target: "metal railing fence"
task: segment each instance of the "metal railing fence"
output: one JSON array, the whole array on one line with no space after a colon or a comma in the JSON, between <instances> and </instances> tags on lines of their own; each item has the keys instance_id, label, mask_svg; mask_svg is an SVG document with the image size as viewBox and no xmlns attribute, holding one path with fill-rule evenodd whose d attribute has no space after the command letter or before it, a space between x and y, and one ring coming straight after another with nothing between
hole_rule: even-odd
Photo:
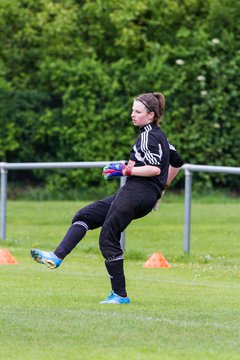
<instances>
[{"instance_id":1,"label":"metal railing fence","mask_svg":"<svg viewBox=\"0 0 240 360\"><path fill-rule=\"evenodd\" d=\"M190 238L191 216L191 205L192 183L192 172L207 172L218 173L233 174L237 175L240 174L240 167L231 167L217 166L199 165L189 164L185 164L182 168L185 172L185 190L184 213L184 253L190 253Z\"/></svg>"},{"instance_id":2,"label":"metal railing fence","mask_svg":"<svg viewBox=\"0 0 240 360\"><path fill-rule=\"evenodd\" d=\"M103 167L109 163L109 162L73 162L31 163L0 163L1 175L1 226L0 239L5 240L6 238L6 221L7 199L7 174L8 170L44 169L58 169L62 168L66 169L73 168L96 168ZM233 167L213 166L203 165L185 164L182 168L185 173L185 188L184 211L184 238L183 249L185 253L190 253L190 239L191 217L192 181L192 176L193 172L204 172L223 173L239 175L240 173L240 167ZM121 236L121 243L123 250L125 247L125 232L123 232ZM120 179L120 186L125 185L126 178L122 177ZM111 162L117 162L116 160Z\"/></svg>"},{"instance_id":3,"label":"metal railing fence","mask_svg":"<svg viewBox=\"0 0 240 360\"><path fill-rule=\"evenodd\" d=\"M1 241L6 239L6 224L7 202L7 174L8 170L12 170L47 169L61 169L94 168L102 168L106 165L110 163L115 163L120 161L104 161L100 162L52 162L44 163L46 162L30 163L10 163L0 162L1 176L1 207L0 236ZM121 233L121 246L124 251L125 248L125 235L126 237L125 231ZM124 185L126 181L126 177L120 177L120 187Z\"/></svg>"}]
</instances>

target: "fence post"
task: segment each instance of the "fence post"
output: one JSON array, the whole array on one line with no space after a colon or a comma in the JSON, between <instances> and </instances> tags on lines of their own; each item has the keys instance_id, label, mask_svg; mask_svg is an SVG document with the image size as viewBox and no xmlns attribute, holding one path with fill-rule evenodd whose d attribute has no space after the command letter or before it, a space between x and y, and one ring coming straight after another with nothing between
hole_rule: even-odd
<instances>
[{"instance_id":1,"label":"fence post","mask_svg":"<svg viewBox=\"0 0 240 360\"><path fill-rule=\"evenodd\" d=\"M124 230L121 234L120 241L121 248L124 252L125 250L125 242L126 234ZM124 176L125 177L120 177L120 187L124 186L126 182L126 177Z\"/></svg>"},{"instance_id":2,"label":"fence post","mask_svg":"<svg viewBox=\"0 0 240 360\"><path fill-rule=\"evenodd\" d=\"M191 198L192 178L192 172L187 169L185 169L185 202L184 221L184 252L189 254L190 252L190 233L191 215Z\"/></svg>"},{"instance_id":3,"label":"fence post","mask_svg":"<svg viewBox=\"0 0 240 360\"><path fill-rule=\"evenodd\" d=\"M6 212L7 194L7 170L3 168L1 168L1 231L0 238L3 240L7 239L6 238Z\"/></svg>"}]
</instances>

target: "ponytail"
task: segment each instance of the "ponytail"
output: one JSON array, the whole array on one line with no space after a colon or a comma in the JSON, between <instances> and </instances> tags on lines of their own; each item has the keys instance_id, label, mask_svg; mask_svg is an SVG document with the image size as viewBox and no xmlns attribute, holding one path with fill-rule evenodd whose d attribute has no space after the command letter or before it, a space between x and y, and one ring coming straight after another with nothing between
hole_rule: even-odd
<instances>
[{"instance_id":1,"label":"ponytail","mask_svg":"<svg viewBox=\"0 0 240 360\"><path fill-rule=\"evenodd\" d=\"M158 99L159 107L159 113L160 117L159 119L163 116L164 112L165 104L165 99L163 94L161 93L153 93L154 96L156 96L154 97Z\"/></svg>"}]
</instances>

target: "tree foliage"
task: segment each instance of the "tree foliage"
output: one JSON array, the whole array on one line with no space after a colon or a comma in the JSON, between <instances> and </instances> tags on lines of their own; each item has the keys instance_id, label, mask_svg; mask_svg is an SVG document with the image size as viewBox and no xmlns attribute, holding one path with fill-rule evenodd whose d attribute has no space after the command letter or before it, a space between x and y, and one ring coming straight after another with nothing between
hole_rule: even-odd
<instances>
[{"instance_id":1,"label":"tree foliage","mask_svg":"<svg viewBox=\"0 0 240 360\"><path fill-rule=\"evenodd\" d=\"M233 0L186 0L182 1L168 0L96 0L11 0L0 0L0 161L14 162L43 161L97 161L119 159L126 159L136 134L130 120L131 105L135 96L143 92L162 91L166 97L166 108L163 129L172 143L177 147L186 162L216 165L239 166L240 156L238 151L240 142L239 120L240 116L238 96L240 80L239 69L240 63L239 32L240 3ZM70 187L98 186L102 180L97 171L76 170L57 173L37 172L28 174L30 181L43 183L50 188L66 190ZM198 174L199 186L224 186L239 189L239 178ZM22 176L17 173L11 177L18 179ZM177 185L182 186L180 176Z\"/></svg>"}]
</instances>

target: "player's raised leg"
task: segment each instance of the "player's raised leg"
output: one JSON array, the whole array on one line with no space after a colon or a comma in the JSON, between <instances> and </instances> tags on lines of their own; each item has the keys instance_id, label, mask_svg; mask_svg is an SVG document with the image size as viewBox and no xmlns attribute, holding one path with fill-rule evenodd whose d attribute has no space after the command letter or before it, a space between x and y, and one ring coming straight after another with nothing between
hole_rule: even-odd
<instances>
[{"instance_id":1,"label":"player's raised leg","mask_svg":"<svg viewBox=\"0 0 240 360\"><path fill-rule=\"evenodd\" d=\"M53 252L49 252L38 249L31 249L30 253L33 259L38 263L43 264L52 269L59 267L64 259L75 247L84 237L89 229L91 230L100 227L103 223L105 219L114 196L110 196L102 200L94 202L81 209L77 212L73 218L72 223L63 239Z\"/></svg>"}]
</instances>

